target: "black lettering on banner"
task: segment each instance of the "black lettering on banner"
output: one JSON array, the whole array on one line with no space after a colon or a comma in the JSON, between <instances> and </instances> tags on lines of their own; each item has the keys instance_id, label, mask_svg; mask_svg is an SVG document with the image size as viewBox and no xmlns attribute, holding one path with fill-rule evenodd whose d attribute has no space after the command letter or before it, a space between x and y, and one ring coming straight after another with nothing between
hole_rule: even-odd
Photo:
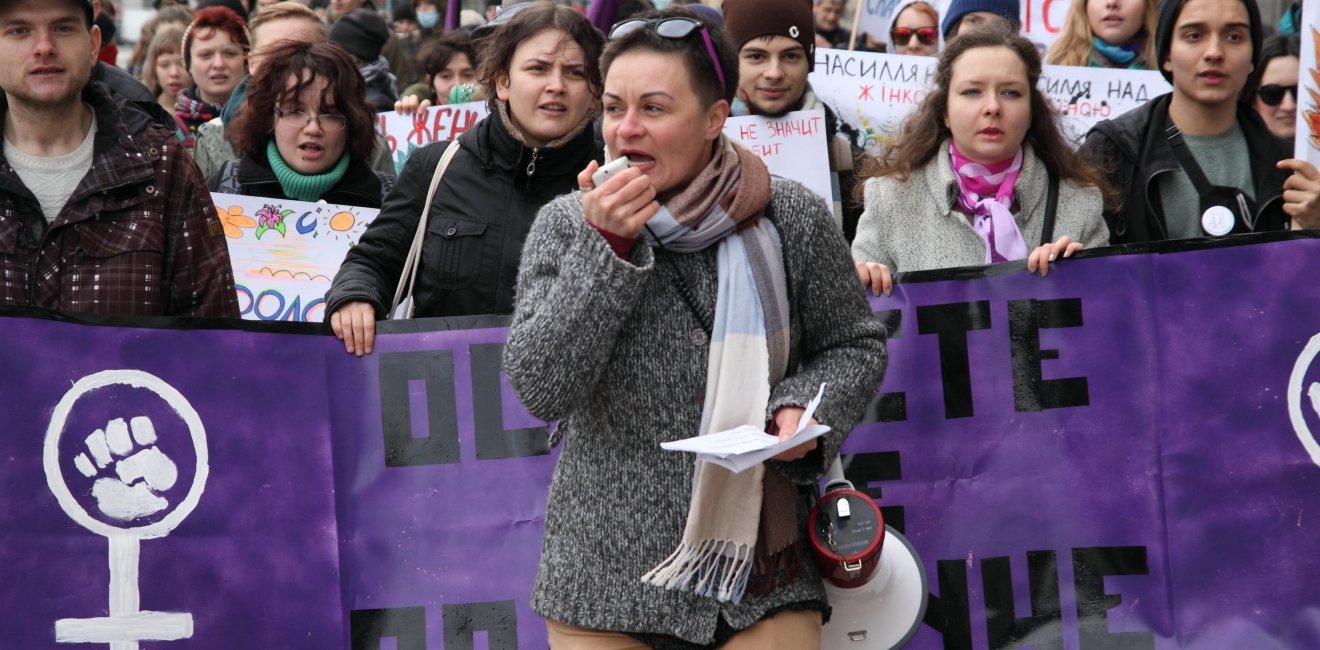
<instances>
[{"instance_id":1,"label":"black lettering on banner","mask_svg":"<svg viewBox=\"0 0 1320 650\"><path fill-rule=\"evenodd\" d=\"M936 334L938 338L941 374L944 395L945 417L949 419L973 416L972 391L968 352L967 331L991 328L989 301L977 301L968 303L953 303L917 307L918 330L920 334Z\"/></svg>"},{"instance_id":2,"label":"black lettering on banner","mask_svg":"<svg viewBox=\"0 0 1320 650\"><path fill-rule=\"evenodd\" d=\"M1142 650L1154 648L1153 634L1149 631L1109 632L1107 612L1122 603L1122 595L1105 593L1104 576L1148 575L1147 551L1144 546L1126 546L1122 547L1102 547L1076 548L1072 550L1079 631L1079 647L1083 650Z\"/></svg>"},{"instance_id":3,"label":"black lettering on banner","mask_svg":"<svg viewBox=\"0 0 1320 650\"><path fill-rule=\"evenodd\" d=\"M417 352L379 353L379 374L381 419L386 467L400 467L459 463L460 459L454 380L453 353L447 349ZM425 389L426 437L414 437L409 383L414 380L423 381Z\"/></svg>"},{"instance_id":4,"label":"black lettering on banner","mask_svg":"<svg viewBox=\"0 0 1320 650\"><path fill-rule=\"evenodd\" d=\"M923 622L943 635L943 649L948 650L972 650L969 598L967 584L967 563L962 560L938 560L936 564L940 596L930 595Z\"/></svg>"},{"instance_id":5,"label":"black lettering on banner","mask_svg":"<svg viewBox=\"0 0 1320 650\"><path fill-rule=\"evenodd\" d=\"M878 502L883 495L880 487L870 487L869 484L882 481L896 481L902 478L899 453L895 451L872 453L859 453L843 455L841 459L846 478L859 490ZM885 524L892 527L901 534L905 532L904 510L902 506L882 506L880 510Z\"/></svg>"},{"instance_id":6,"label":"black lettering on banner","mask_svg":"<svg viewBox=\"0 0 1320 650\"><path fill-rule=\"evenodd\" d=\"M1049 409L1089 405L1088 379L1083 377L1043 380L1042 361L1059 359L1058 349L1040 349L1040 330L1047 328L1081 327L1083 323L1081 299L1074 298L1054 300L1018 300L1009 302L1009 317L1012 357L1015 409L1020 412L1037 412Z\"/></svg>"},{"instance_id":7,"label":"black lettering on banner","mask_svg":"<svg viewBox=\"0 0 1320 650\"><path fill-rule=\"evenodd\" d=\"M475 632L485 631L487 635L487 649L492 650L518 650L517 626L515 604L513 600L487 602L443 605L444 637L444 650L473 650L475 646Z\"/></svg>"},{"instance_id":8,"label":"black lettering on banner","mask_svg":"<svg viewBox=\"0 0 1320 650\"><path fill-rule=\"evenodd\" d=\"M988 640L990 648L995 650L1014 649L1029 645L1038 650L1062 650L1064 646L1057 561L1056 553L1052 551L1029 551L1027 555L1028 575L1032 615L1020 618L1016 617L1010 559L1006 556L982 559L981 568L985 599Z\"/></svg>"},{"instance_id":9,"label":"black lettering on banner","mask_svg":"<svg viewBox=\"0 0 1320 650\"><path fill-rule=\"evenodd\" d=\"M861 422L892 422L903 421L907 420L906 401L906 396L904 392L895 392L891 393L877 393L870 401ZM874 312L874 316L883 322L887 331L887 338L891 339L899 337L901 333L902 318L902 311L897 309Z\"/></svg>"},{"instance_id":10,"label":"black lettering on banner","mask_svg":"<svg viewBox=\"0 0 1320 650\"><path fill-rule=\"evenodd\" d=\"M382 638L395 637L398 650L426 650L425 608L421 607L405 607L400 608L353 610L350 615L351 650L380 650Z\"/></svg>"},{"instance_id":11,"label":"black lettering on banner","mask_svg":"<svg viewBox=\"0 0 1320 650\"><path fill-rule=\"evenodd\" d=\"M544 455L549 453L547 427L536 427L506 430L503 423L503 406L501 376L503 343L485 344L474 344L470 346L473 402L477 457L481 460L511 458Z\"/></svg>"}]
</instances>

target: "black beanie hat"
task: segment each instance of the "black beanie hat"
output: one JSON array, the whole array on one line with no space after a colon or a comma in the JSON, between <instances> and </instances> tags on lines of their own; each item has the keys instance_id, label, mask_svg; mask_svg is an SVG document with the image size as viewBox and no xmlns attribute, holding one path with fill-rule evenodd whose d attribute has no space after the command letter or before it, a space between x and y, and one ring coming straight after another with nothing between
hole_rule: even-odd
<instances>
[{"instance_id":1,"label":"black beanie hat","mask_svg":"<svg viewBox=\"0 0 1320 650\"><path fill-rule=\"evenodd\" d=\"M329 29L329 40L339 45L362 61L369 63L378 59L385 44L390 37L390 31L383 17L374 9L360 8L339 18Z\"/></svg>"},{"instance_id":2,"label":"black beanie hat","mask_svg":"<svg viewBox=\"0 0 1320 650\"><path fill-rule=\"evenodd\" d=\"M799 42L805 50L809 70L814 70L815 54L815 41L814 18L812 12L812 0L725 0L722 6L725 28L738 51L749 41L757 37L772 36L786 36Z\"/></svg>"},{"instance_id":3,"label":"black beanie hat","mask_svg":"<svg viewBox=\"0 0 1320 650\"><path fill-rule=\"evenodd\" d=\"M1166 80L1172 83L1172 74L1163 67L1169 56L1173 34L1177 19L1188 0L1161 0L1158 7L1156 31L1156 66ZM1256 0L1240 0L1246 8L1249 18L1253 65L1259 59L1263 36L1261 15Z\"/></svg>"}]
</instances>

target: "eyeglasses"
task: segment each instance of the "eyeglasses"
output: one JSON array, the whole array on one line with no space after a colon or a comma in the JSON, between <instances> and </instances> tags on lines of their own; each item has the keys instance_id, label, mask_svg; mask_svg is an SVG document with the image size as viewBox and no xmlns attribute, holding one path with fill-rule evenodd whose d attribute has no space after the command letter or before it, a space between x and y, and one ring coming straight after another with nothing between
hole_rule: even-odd
<instances>
[{"instance_id":1,"label":"eyeglasses","mask_svg":"<svg viewBox=\"0 0 1320 650\"><path fill-rule=\"evenodd\" d=\"M1287 86L1272 84L1260 86L1258 90L1258 95L1262 102L1269 106L1277 106L1283 101L1285 92L1290 93L1295 104L1298 94L1298 87L1296 84Z\"/></svg>"},{"instance_id":2,"label":"eyeglasses","mask_svg":"<svg viewBox=\"0 0 1320 650\"><path fill-rule=\"evenodd\" d=\"M346 128L346 116L339 114L314 114L303 111L283 111L276 107L275 112L278 119L286 125L300 129L306 128L314 118L317 122L318 127L327 131L337 131Z\"/></svg>"},{"instance_id":3,"label":"eyeglasses","mask_svg":"<svg viewBox=\"0 0 1320 650\"><path fill-rule=\"evenodd\" d=\"M672 40L684 40L695 30L699 30L709 56L722 88L726 85L725 75L707 29L702 21L683 17L669 17L657 19L632 19L623 21L616 24L611 28L608 38L613 39L618 38L642 28L652 26L658 36Z\"/></svg>"},{"instance_id":4,"label":"eyeglasses","mask_svg":"<svg viewBox=\"0 0 1320 650\"><path fill-rule=\"evenodd\" d=\"M904 27L898 27L891 30L891 38L896 47L904 47L908 45L912 37L915 35L920 44L933 45L937 43L938 35L937 30L933 27L922 27L915 30Z\"/></svg>"}]
</instances>

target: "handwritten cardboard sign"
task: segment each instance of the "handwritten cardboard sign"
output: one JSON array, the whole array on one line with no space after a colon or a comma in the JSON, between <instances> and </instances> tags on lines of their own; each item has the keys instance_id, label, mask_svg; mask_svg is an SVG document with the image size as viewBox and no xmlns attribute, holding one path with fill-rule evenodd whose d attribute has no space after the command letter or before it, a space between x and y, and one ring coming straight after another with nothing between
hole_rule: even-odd
<instances>
[{"instance_id":1,"label":"handwritten cardboard sign","mask_svg":"<svg viewBox=\"0 0 1320 650\"><path fill-rule=\"evenodd\" d=\"M824 198L827 204L831 203L832 197L825 129L824 111L818 109L792 112L778 118L755 116L730 117L725 123L724 132L727 136L740 142L763 160L772 174L798 181Z\"/></svg>"}]
</instances>

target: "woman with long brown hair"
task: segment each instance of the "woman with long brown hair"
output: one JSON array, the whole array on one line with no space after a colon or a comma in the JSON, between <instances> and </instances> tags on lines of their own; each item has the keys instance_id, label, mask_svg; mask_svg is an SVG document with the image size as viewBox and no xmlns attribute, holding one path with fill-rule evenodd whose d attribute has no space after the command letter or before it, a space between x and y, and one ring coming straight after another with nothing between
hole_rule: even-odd
<instances>
[{"instance_id":1,"label":"woman with long brown hair","mask_svg":"<svg viewBox=\"0 0 1320 650\"><path fill-rule=\"evenodd\" d=\"M892 289L892 273L1027 259L1028 269L1046 275L1049 262L1088 246L1105 246L1109 234L1101 213L1105 196L1111 194L1100 169L1069 146L1044 95L1037 88L1042 64L1033 43L1015 32L995 29L967 33L950 42L937 64L936 87L904 123L899 138L862 174L867 177L862 190L865 206L852 249L859 277L878 294ZM1056 217L1048 241L1042 243L1051 177L1058 182Z\"/></svg>"}]
</instances>

